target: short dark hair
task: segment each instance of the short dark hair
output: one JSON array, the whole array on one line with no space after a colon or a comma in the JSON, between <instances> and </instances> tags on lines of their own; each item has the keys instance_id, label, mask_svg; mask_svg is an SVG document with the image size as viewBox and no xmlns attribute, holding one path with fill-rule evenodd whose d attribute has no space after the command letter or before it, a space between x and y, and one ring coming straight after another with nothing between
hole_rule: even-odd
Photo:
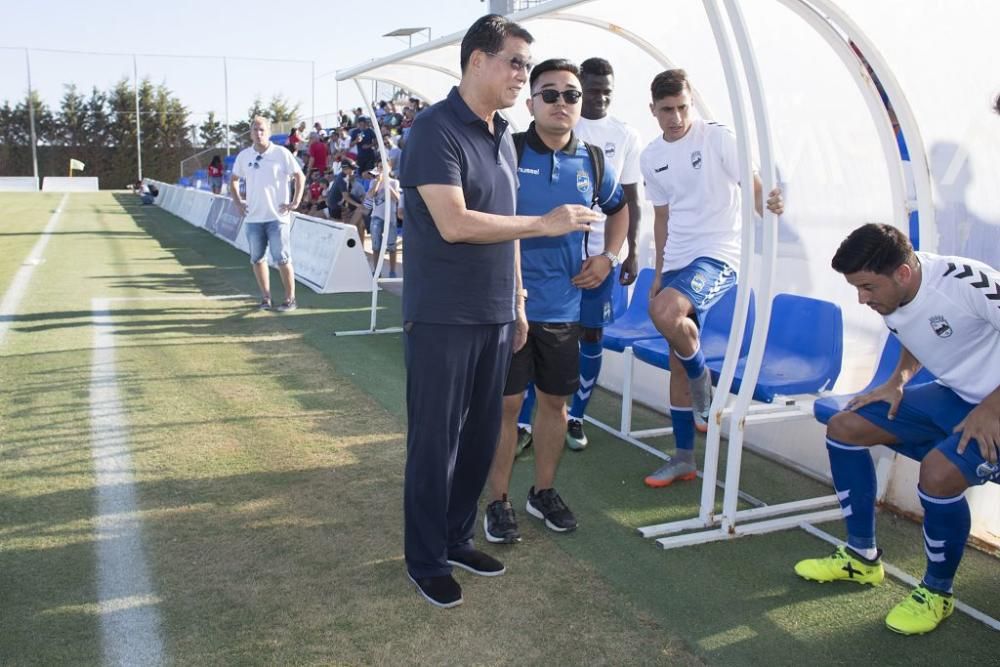
<instances>
[{"instance_id":1,"label":"short dark hair","mask_svg":"<svg viewBox=\"0 0 1000 667\"><path fill-rule=\"evenodd\" d=\"M903 264L914 265L916 260L913 247L908 238L902 231L890 225L875 223L867 223L853 231L840 245L831 262L832 268L839 273L846 275L864 271L885 275L890 275Z\"/></svg>"},{"instance_id":2,"label":"short dark hair","mask_svg":"<svg viewBox=\"0 0 1000 667\"><path fill-rule=\"evenodd\" d=\"M662 72L656 75L653 80L650 87L652 96L654 102L666 97L671 97L680 95L685 90L691 93L691 87L687 77L686 71L682 69L670 69Z\"/></svg>"},{"instance_id":3,"label":"short dark hair","mask_svg":"<svg viewBox=\"0 0 1000 667\"><path fill-rule=\"evenodd\" d=\"M530 44L534 39L529 32L516 23L499 14L489 14L478 19L468 30L462 40L460 50L460 69L464 72L473 52L477 50L492 54L499 53L503 47L504 40L509 37L521 39Z\"/></svg>"},{"instance_id":4,"label":"short dark hair","mask_svg":"<svg viewBox=\"0 0 1000 667\"><path fill-rule=\"evenodd\" d=\"M542 74L552 71L564 71L572 73L579 81L580 75L580 70L578 66L570 60L562 58L553 58L544 61L532 68L529 80L529 87L533 89L535 83Z\"/></svg>"},{"instance_id":5,"label":"short dark hair","mask_svg":"<svg viewBox=\"0 0 1000 667\"><path fill-rule=\"evenodd\" d=\"M607 76L614 76L614 71L610 63L605 59L597 57L592 57L583 61L580 66L580 75Z\"/></svg>"},{"instance_id":6,"label":"short dark hair","mask_svg":"<svg viewBox=\"0 0 1000 667\"><path fill-rule=\"evenodd\" d=\"M995 98L993 106L993 110L998 114L1000 114L1000 94L997 94L999 95Z\"/></svg>"}]
</instances>

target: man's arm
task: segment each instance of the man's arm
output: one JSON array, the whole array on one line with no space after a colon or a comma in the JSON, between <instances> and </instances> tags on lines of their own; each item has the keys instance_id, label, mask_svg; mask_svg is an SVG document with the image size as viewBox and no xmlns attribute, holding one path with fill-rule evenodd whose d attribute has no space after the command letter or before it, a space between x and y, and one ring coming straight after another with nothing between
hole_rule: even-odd
<instances>
[{"instance_id":1,"label":"man's arm","mask_svg":"<svg viewBox=\"0 0 1000 667\"><path fill-rule=\"evenodd\" d=\"M910 351L901 345L900 357L893 373L884 383L865 394L857 396L847 403L846 409L853 411L871 403L883 401L889 404L888 418L895 418L903 393L905 385L921 368L920 362L914 357Z\"/></svg>"},{"instance_id":2,"label":"man's arm","mask_svg":"<svg viewBox=\"0 0 1000 667\"><path fill-rule=\"evenodd\" d=\"M637 183L622 184L628 210L628 223L627 232L628 252L626 258L622 263L619 280L622 285L631 285L637 277L638 269L637 235L641 218L641 208L638 198L638 187Z\"/></svg>"},{"instance_id":3,"label":"man's arm","mask_svg":"<svg viewBox=\"0 0 1000 667\"><path fill-rule=\"evenodd\" d=\"M232 173L231 175L229 188L231 197L235 205L240 212L241 216L246 216L247 210L247 206L240 196L239 191L239 184L240 178L236 173Z\"/></svg>"},{"instance_id":4,"label":"man's arm","mask_svg":"<svg viewBox=\"0 0 1000 667\"><path fill-rule=\"evenodd\" d=\"M589 231L589 222L596 221L600 217L596 212L579 205L562 205L541 216L502 216L466 209L461 186L430 184L417 187L443 239L450 243L466 243L485 244L502 242L523 238L547 236L557 236L576 231Z\"/></svg>"},{"instance_id":5,"label":"man's arm","mask_svg":"<svg viewBox=\"0 0 1000 667\"><path fill-rule=\"evenodd\" d=\"M526 295L523 285L523 281L521 272L520 249L520 245L519 241L515 241L515 253L514 257L515 269L514 273L515 279L515 327L512 351L515 353L521 349L526 342L528 333L528 325L525 308Z\"/></svg>"},{"instance_id":6,"label":"man's arm","mask_svg":"<svg viewBox=\"0 0 1000 667\"><path fill-rule=\"evenodd\" d=\"M650 292L650 299L654 298L660 290L661 277L663 272L663 254L668 234L669 206L664 204L663 206L654 206L654 274L653 281Z\"/></svg>"},{"instance_id":7,"label":"man's arm","mask_svg":"<svg viewBox=\"0 0 1000 667\"><path fill-rule=\"evenodd\" d=\"M783 201L781 189L776 187L768 194L767 207L770 212L779 215L783 214ZM758 175L754 172L754 192L755 210L759 216L763 216L763 201L762 182Z\"/></svg>"},{"instance_id":8,"label":"man's arm","mask_svg":"<svg viewBox=\"0 0 1000 667\"><path fill-rule=\"evenodd\" d=\"M592 289L601 285L612 269L612 261L606 256L602 254L589 257L585 260L580 272L572 280L572 284L581 289ZM618 256L627 234L629 212L627 207L623 206L620 210L607 217L605 225L605 239L604 252Z\"/></svg>"},{"instance_id":9,"label":"man's arm","mask_svg":"<svg viewBox=\"0 0 1000 667\"><path fill-rule=\"evenodd\" d=\"M303 172L299 170L295 172L293 176L294 182L294 191L292 201L287 207L287 210L293 210L298 208L301 202L306 180Z\"/></svg>"}]
</instances>

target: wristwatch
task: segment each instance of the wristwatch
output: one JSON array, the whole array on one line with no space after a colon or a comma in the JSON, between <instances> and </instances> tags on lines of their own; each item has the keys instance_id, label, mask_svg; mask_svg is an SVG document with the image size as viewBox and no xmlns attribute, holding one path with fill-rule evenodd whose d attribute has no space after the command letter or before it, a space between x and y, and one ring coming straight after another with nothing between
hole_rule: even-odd
<instances>
[{"instance_id":1,"label":"wristwatch","mask_svg":"<svg viewBox=\"0 0 1000 667\"><path fill-rule=\"evenodd\" d=\"M609 251L606 251L601 254L601 256L608 258L611 263L611 268L613 269L619 267L620 261L617 255Z\"/></svg>"},{"instance_id":2,"label":"wristwatch","mask_svg":"<svg viewBox=\"0 0 1000 667\"><path fill-rule=\"evenodd\" d=\"M527 300L528 298L528 293L527 289L519 289L521 290L516 290L516 296L520 296L522 299Z\"/></svg>"}]
</instances>

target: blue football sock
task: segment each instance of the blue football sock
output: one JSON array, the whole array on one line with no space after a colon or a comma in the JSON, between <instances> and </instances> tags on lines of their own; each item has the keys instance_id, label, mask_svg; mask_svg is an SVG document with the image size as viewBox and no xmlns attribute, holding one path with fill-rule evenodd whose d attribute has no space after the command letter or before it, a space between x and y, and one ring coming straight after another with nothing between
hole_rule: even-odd
<instances>
[{"instance_id":1,"label":"blue football sock","mask_svg":"<svg viewBox=\"0 0 1000 667\"><path fill-rule=\"evenodd\" d=\"M875 508L877 489L877 481L874 465L868 448L839 442L827 437L826 441L830 462L834 486L841 505L848 533L848 546L855 550L863 553L868 550L876 548L875 523Z\"/></svg>"},{"instance_id":2,"label":"blue football sock","mask_svg":"<svg viewBox=\"0 0 1000 667\"><path fill-rule=\"evenodd\" d=\"M923 533L925 551L927 558L927 568L923 580L923 585L940 592L951 593L953 579L963 555L965 546L971 527L971 517L968 503L963 494L950 497L938 497L928 494L918 487L918 495L924 510Z\"/></svg>"},{"instance_id":3,"label":"blue football sock","mask_svg":"<svg viewBox=\"0 0 1000 667\"><path fill-rule=\"evenodd\" d=\"M532 419L536 398L534 383L530 383L525 391L524 398L518 419L518 425L531 427Z\"/></svg>"},{"instance_id":4,"label":"blue football sock","mask_svg":"<svg viewBox=\"0 0 1000 667\"><path fill-rule=\"evenodd\" d=\"M670 409L671 420L676 447L678 451L693 452L694 444L694 433L695 431L692 407L676 407L671 404Z\"/></svg>"},{"instance_id":5,"label":"blue football sock","mask_svg":"<svg viewBox=\"0 0 1000 667\"><path fill-rule=\"evenodd\" d=\"M686 358L677 353L677 355L685 369L688 378L693 379L697 379L704 373L705 367L705 357L703 353L699 342L698 347L690 357Z\"/></svg>"},{"instance_id":6,"label":"blue football sock","mask_svg":"<svg viewBox=\"0 0 1000 667\"><path fill-rule=\"evenodd\" d=\"M580 341L580 375L579 379L580 385L573 397L572 403L569 413L570 418L582 420L600 372L603 356L603 345L599 342Z\"/></svg>"}]
</instances>

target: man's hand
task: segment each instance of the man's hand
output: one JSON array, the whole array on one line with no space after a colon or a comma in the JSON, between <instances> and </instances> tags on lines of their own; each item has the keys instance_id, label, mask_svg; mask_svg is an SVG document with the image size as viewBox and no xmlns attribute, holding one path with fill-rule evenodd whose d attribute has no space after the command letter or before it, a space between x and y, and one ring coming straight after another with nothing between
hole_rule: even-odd
<instances>
[{"instance_id":1,"label":"man's hand","mask_svg":"<svg viewBox=\"0 0 1000 667\"><path fill-rule=\"evenodd\" d=\"M655 274L652 282L650 286L648 297L650 303L654 300L661 290L662 273L654 270Z\"/></svg>"},{"instance_id":2,"label":"man's hand","mask_svg":"<svg viewBox=\"0 0 1000 667\"><path fill-rule=\"evenodd\" d=\"M516 309L516 313L514 325L514 330L513 345L512 349L513 353L517 352L526 344L528 333L528 322L526 316L523 301L519 300Z\"/></svg>"},{"instance_id":3,"label":"man's hand","mask_svg":"<svg viewBox=\"0 0 1000 667\"><path fill-rule=\"evenodd\" d=\"M628 286L634 283L637 278L638 272L637 260L636 253L630 249L626 258L621 265L619 277L619 281L621 285Z\"/></svg>"},{"instance_id":4,"label":"man's hand","mask_svg":"<svg viewBox=\"0 0 1000 667\"><path fill-rule=\"evenodd\" d=\"M540 226L543 231L543 236L560 236L571 232L582 231L590 231L590 223L600 220L601 216L595 211L581 205L562 205L552 210L540 218Z\"/></svg>"},{"instance_id":5,"label":"man's hand","mask_svg":"<svg viewBox=\"0 0 1000 667\"><path fill-rule=\"evenodd\" d=\"M589 257L585 260L579 273L570 280L574 286L581 289L592 289L601 285L611 270L612 264L610 259L603 255Z\"/></svg>"},{"instance_id":6,"label":"man's hand","mask_svg":"<svg viewBox=\"0 0 1000 667\"><path fill-rule=\"evenodd\" d=\"M234 201L234 205L235 205L241 217L246 217L248 211L248 207L244 201Z\"/></svg>"},{"instance_id":7,"label":"man's hand","mask_svg":"<svg viewBox=\"0 0 1000 667\"><path fill-rule=\"evenodd\" d=\"M998 447L1000 447L1000 409L985 402L973 409L954 429L955 433L961 432L962 436L957 447L958 454L963 454L970 440L975 439L978 444L981 455L990 463L995 465L998 461Z\"/></svg>"},{"instance_id":8,"label":"man's hand","mask_svg":"<svg viewBox=\"0 0 1000 667\"><path fill-rule=\"evenodd\" d=\"M769 211L777 215L781 215L784 210L784 205L781 188L779 187L772 190L769 194L766 204Z\"/></svg>"},{"instance_id":9,"label":"man's hand","mask_svg":"<svg viewBox=\"0 0 1000 667\"><path fill-rule=\"evenodd\" d=\"M288 213L294 211L298 208L299 204L281 204L279 207L279 213L283 214Z\"/></svg>"},{"instance_id":10,"label":"man's hand","mask_svg":"<svg viewBox=\"0 0 1000 667\"><path fill-rule=\"evenodd\" d=\"M871 403L881 401L889 404L888 417L890 420L895 418L897 412L902 399L905 382L895 378L890 378L887 382L877 387L870 392L857 396L849 401L846 408L851 411L855 411L860 408Z\"/></svg>"}]
</instances>

